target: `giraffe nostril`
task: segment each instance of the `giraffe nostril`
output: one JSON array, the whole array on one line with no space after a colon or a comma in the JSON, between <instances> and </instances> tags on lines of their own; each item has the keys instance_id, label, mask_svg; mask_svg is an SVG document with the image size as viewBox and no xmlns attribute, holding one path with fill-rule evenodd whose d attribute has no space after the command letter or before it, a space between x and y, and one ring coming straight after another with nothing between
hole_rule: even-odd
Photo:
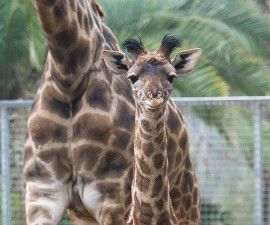
<instances>
[{"instance_id":1,"label":"giraffe nostril","mask_svg":"<svg viewBox=\"0 0 270 225\"><path fill-rule=\"evenodd\" d=\"M157 96L157 98L162 98L163 96L163 92L162 91L158 91Z\"/></svg>"},{"instance_id":2,"label":"giraffe nostril","mask_svg":"<svg viewBox=\"0 0 270 225\"><path fill-rule=\"evenodd\" d=\"M147 97L150 99L154 98L153 97L152 92L148 91L150 92L147 92Z\"/></svg>"}]
</instances>

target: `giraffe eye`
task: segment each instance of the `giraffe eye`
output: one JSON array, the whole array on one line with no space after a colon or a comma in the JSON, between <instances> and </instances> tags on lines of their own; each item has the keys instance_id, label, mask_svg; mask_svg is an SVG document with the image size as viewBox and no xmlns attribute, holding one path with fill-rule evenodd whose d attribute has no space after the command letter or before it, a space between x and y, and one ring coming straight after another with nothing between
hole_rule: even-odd
<instances>
[{"instance_id":1,"label":"giraffe eye","mask_svg":"<svg viewBox=\"0 0 270 225\"><path fill-rule=\"evenodd\" d=\"M132 84L136 83L136 82L138 79L138 77L134 75L129 76L128 78L132 83Z\"/></svg>"},{"instance_id":2,"label":"giraffe eye","mask_svg":"<svg viewBox=\"0 0 270 225\"><path fill-rule=\"evenodd\" d=\"M171 83L173 83L173 81L176 76L172 75L168 76L168 81Z\"/></svg>"}]
</instances>

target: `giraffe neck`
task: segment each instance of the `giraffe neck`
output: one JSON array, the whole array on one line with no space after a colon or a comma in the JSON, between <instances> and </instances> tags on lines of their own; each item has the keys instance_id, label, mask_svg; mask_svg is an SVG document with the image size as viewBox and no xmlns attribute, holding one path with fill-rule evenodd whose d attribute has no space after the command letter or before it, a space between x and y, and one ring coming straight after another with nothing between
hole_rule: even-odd
<instances>
[{"instance_id":1,"label":"giraffe neck","mask_svg":"<svg viewBox=\"0 0 270 225\"><path fill-rule=\"evenodd\" d=\"M48 42L49 51L43 76L42 78L43 82L50 86L48 92L58 100L66 102L70 102L75 99L78 99L88 86L90 77L98 71L104 70L104 67L101 54L103 49L108 49L117 50L118 46L117 41L110 30L106 26L103 22L100 9L94 0L66 1L59 0L49 1L45 1L35 0L35 5L38 12L39 19ZM102 79L107 77L98 76Z\"/></svg>"},{"instance_id":2,"label":"giraffe neck","mask_svg":"<svg viewBox=\"0 0 270 225\"><path fill-rule=\"evenodd\" d=\"M174 224L175 218L172 208L169 194L170 186L169 188L168 170L167 143L167 139L165 125L165 120L164 112L160 112L157 114L149 115L142 113L137 109L135 118L136 122L134 146L134 178L132 188L132 193L133 207L131 216L133 219L134 224L159 224L158 221L162 224Z\"/></svg>"}]
</instances>

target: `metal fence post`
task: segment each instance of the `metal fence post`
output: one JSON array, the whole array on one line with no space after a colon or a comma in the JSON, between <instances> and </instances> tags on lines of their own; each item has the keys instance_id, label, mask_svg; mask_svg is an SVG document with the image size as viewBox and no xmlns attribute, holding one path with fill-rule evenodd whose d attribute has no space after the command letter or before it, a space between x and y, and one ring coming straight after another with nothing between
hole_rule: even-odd
<instances>
[{"instance_id":1,"label":"metal fence post","mask_svg":"<svg viewBox=\"0 0 270 225\"><path fill-rule=\"evenodd\" d=\"M8 116L7 107L1 107L1 183L2 191L1 195L2 199L1 205L2 203L2 225L10 225L11 223L11 183L10 178L11 180L10 174L11 176L10 169L9 147L9 120Z\"/></svg>"},{"instance_id":2,"label":"metal fence post","mask_svg":"<svg viewBox=\"0 0 270 225\"><path fill-rule=\"evenodd\" d=\"M263 191L262 162L262 131L261 110L261 106L260 102L255 104L254 113L254 164L255 184L255 225L263 225L263 208L262 195Z\"/></svg>"}]
</instances>

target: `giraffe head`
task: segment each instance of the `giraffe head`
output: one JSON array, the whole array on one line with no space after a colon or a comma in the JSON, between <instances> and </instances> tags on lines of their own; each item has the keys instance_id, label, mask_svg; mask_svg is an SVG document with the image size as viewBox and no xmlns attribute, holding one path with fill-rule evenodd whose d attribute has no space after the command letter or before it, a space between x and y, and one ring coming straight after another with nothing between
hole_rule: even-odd
<instances>
[{"instance_id":1,"label":"giraffe head","mask_svg":"<svg viewBox=\"0 0 270 225\"><path fill-rule=\"evenodd\" d=\"M192 70L196 64L202 52L200 48L191 49L179 52L173 59L170 59L170 55L173 50L181 45L180 41L173 37L166 35L163 39L159 48L152 52L147 51L140 40L128 39L123 43L123 47L132 54L132 59L129 59L128 56L121 52L115 51L103 51L103 58L108 68L114 73L124 75L131 81L133 96L137 105L143 110L154 112L164 108L171 93L173 80L181 74L184 74Z\"/></svg>"}]
</instances>

